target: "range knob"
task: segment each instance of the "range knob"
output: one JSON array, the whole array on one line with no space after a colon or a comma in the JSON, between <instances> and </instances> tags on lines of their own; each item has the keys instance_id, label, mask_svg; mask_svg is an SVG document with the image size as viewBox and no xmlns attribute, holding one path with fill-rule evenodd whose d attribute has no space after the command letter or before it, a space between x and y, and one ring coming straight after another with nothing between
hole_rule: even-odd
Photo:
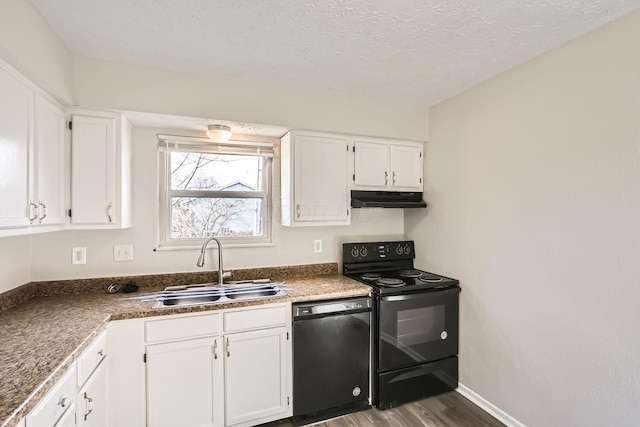
<instances>
[{"instance_id":1,"label":"range knob","mask_svg":"<svg viewBox=\"0 0 640 427\"><path fill-rule=\"evenodd\" d=\"M366 248L366 247L363 246L360 250L360 254L362 257L366 257L368 252Z\"/></svg>"},{"instance_id":2,"label":"range knob","mask_svg":"<svg viewBox=\"0 0 640 427\"><path fill-rule=\"evenodd\" d=\"M397 245L396 249L396 253L399 255L402 255L403 253L403 249L401 245Z\"/></svg>"},{"instance_id":3,"label":"range knob","mask_svg":"<svg viewBox=\"0 0 640 427\"><path fill-rule=\"evenodd\" d=\"M408 255L409 253L410 255L411 249L409 245L405 245L404 248L404 253Z\"/></svg>"},{"instance_id":4,"label":"range knob","mask_svg":"<svg viewBox=\"0 0 640 427\"><path fill-rule=\"evenodd\" d=\"M351 255L355 258L357 258L359 254L359 250L358 249L354 247L351 251Z\"/></svg>"}]
</instances>

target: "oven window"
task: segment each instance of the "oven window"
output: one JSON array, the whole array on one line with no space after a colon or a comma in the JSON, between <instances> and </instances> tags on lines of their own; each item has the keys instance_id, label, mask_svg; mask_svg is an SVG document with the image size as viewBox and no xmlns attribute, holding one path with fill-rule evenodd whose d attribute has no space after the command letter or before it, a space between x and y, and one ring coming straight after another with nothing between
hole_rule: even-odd
<instances>
[{"instance_id":1,"label":"oven window","mask_svg":"<svg viewBox=\"0 0 640 427\"><path fill-rule=\"evenodd\" d=\"M404 310L397 312L397 341L399 349L406 350L414 346L433 341L440 340L440 335L445 329L445 306L441 305L439 306Z\"/></svg>"},{"instance_id":2,"label":"oven window","mask_svg":"<svg viewBox=\"0 0 640 427\"><path fill-rule=\"evenodd\" d=\"M436 292L430 293L392 296L381 298L378 308L378 323L376 340L377 344L378 368L382 371L407 367L456 355L458 350L458 294L454 292Z\"/></svg>"}]
</instances>

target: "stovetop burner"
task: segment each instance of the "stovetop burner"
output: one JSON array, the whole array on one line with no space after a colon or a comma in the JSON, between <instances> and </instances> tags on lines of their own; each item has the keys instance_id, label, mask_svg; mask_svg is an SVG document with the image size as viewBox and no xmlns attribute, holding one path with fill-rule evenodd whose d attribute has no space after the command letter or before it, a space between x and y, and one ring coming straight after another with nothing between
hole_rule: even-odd
<instances>
[{"instance_id":1,"label":"stovetop burner","mask_svg":"<svg viewBox=\"0 0 640 427\"><path fill-rule=\"evenodd\" d=\"M403 280L395 278L378 278L375 283L381 286L390 287L398 287L403 286L406 284Z\"/></svg>"},{"instance_id":2,"label":"stovetop burner","mask_svg":"<svg viewBox=\"0 0 640 427\"><path fill-rule=\"evenodd\" d=\"M434 283L443 281L443 279L441 276L437 276L429 273L421 273L419 277L419 280L431 283Z\"/></svg>"},{"instance_id":3,"label":"stovetop burner","mask_svg":"<svg viewBox=\"0 0 640 427\"><path fill-rule=\"evenodd\" d=\"M381 278L381 275L377 273L364 273L359 276L363 279L369 281L375 280Z\"/></svg>"},{"instance_id":4,"label":"stovetop burner","mask_svg":"<svg viewBox=\"0 0 640 427\"><path fill-rule=\"evenodd\" d=\"M417 278L419 277L424 273L418 270L413 269L411 270L399 270L398 275L402 277L413 278Z\"/></svg>"}]
</instances>

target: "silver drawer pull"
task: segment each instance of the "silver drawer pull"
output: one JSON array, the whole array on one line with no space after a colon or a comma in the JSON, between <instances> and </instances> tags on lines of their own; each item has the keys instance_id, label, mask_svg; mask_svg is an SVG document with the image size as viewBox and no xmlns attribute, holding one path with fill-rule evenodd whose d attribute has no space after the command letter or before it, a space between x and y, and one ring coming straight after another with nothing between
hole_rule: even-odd
<instances>
[{"instance_id":1,"label":"silver drawer pull","mask_svg":"<svg viewBox=\"0 0 640 427\"><path fill-rule=\"evenodd\" d=\"M47 206L41 201L40 200L38 204L39 208L40 215L38 218L40 224L47 216Z\"/></svg>"},{"instance_id":2,"label":"silver drawer pull","mask_svg":"<svg viewBox=\"0 0 640 427\"><path fill-rule=\"evenodd\" d=\"M84 420L86 421L89 414L91 414L93 410L92 409L91 407L90 407L93 400L93 399L88 396L86 392L84 392L84 399L88 400L87 401L87 411L84 415Z\"/></svg>"},{"instance_id":3,"label":"silver drawer pull","mask_svg":"<svg viewBox=\"0 0 640 427\"><path fill-rule=\"evenodd\" d=\"M230 341L228 337L226 340L226 347L227 357L230 357Z\"/></svg>"},{"instance_id":4,"label":"silver drawer pull","mask_svg":"<svg viewBox=\"0 0 640 427\"><path fill-rule=\"evenodd\" d=\"M65 397L61 397L61 398L58 403L58 405L64 408L65 406L66 408L66 402L67 398Z\"/></svg>"},{"instance_id":5,"label":"silver drawer pull","mask_svg":"<svg viewBox=\"0 0 640 427\"><path fill-rule=\"evenodd\" d=\"M97 352L98 356L102 357L104 354L103 350L102 349Z\"/></svg>"},{"instance_id":6,"label":"silver drawer pull","mask_svg":"<svg viewBox=\"0 0 640 427\"><path fill-rule=\"evenodd\" d=\"M29 220L30 224L34 224L33 223L38 217L38 205L33 202L34 201L29 201Z\"/></svg>"}]
</instances>

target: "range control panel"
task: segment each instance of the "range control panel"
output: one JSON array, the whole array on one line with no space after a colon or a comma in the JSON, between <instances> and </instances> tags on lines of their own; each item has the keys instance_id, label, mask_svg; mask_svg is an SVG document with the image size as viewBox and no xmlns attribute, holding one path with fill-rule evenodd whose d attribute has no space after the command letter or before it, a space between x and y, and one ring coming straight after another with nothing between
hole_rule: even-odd
<instances>
[{"instance_id":1,"label":"range control panel","mask_svg":"<svg viewBox=\"0 0 640 427\"><path fill-rule=\"evenodd\" d=\"M401 241L399 242L381 242L351 243L343 244L343 260L348 263L353 262L378 261L383 260L392 260L411 259L415 258L414 241Z\"/></svg>"}]
</instances>

